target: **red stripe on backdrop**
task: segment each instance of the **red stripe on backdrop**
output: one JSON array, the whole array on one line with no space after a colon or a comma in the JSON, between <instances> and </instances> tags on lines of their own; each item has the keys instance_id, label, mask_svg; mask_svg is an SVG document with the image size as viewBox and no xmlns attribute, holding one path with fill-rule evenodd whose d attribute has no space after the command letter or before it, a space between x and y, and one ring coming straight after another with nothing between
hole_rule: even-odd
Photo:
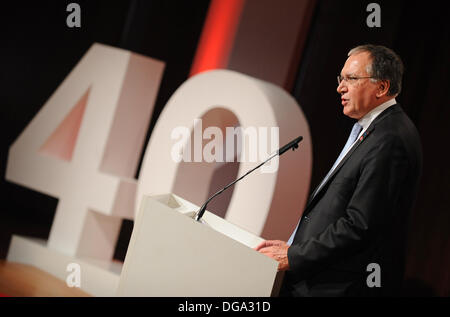
<instances>
[{"instance_id":1,"label":"red stripe on backdrop","mask_svg":"<svg viewBox=\"0 0 450 317\"><path fill-rule=\"evenodd\" d=\"M221 68L226 68L234 39L238 26L240 17L243 9L245 0L212 0L208 12L200 39L191 69L190 76L192 76L203 71Z\"/></svg>"}]
</instances>

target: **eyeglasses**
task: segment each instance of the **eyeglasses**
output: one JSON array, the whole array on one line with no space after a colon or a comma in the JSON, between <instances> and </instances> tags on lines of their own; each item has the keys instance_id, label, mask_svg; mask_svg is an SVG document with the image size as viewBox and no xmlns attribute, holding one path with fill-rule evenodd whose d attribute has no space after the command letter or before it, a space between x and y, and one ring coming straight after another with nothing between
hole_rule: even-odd
<instances>
[{"instance_id":1,"label":"eyeglasses","mask_svg":"<svg viewBox=\"0 0 450 317\"><path fill-rule=\"evenodd\" d=\"M340 85L342 81L346 81L348 83L352 83L356 81L356 80L368 78L375 78L372 76L364 77L350 76L346 76L344 77L340 75L338 75L337 78L338 85Z\"/></svg>"}]
</instances>

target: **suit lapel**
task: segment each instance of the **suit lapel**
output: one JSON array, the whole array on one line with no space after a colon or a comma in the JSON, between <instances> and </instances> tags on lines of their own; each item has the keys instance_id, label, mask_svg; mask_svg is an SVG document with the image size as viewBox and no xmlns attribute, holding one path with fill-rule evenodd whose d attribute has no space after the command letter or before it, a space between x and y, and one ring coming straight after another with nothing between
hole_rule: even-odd
<instances>
[{"instance_id":1,"label":"suit lapel","mask_svg":"<svg viewBox=\"0 0 450 317\"><path fill-rule=\"evenodd\" d=\"M318 197L320 192L325 189L328 183L332 180L334 176L340 169L345 163L356 149L358 148L360 144L366 140L368 136L372 133L375 128L376 124L379 122L390 113L397 109L401 109L398 104L392 106L387 109L374 120L363 134L348 152L336 167L330 175L326 181L320 189L316 188L306 205L303 215L305 215L309 212L314 201L316 201Z\"/></svg>"},{"instance_id":2,"label":"suit lapel","mask_svg":"<svg viewBox=\"0 0 450 317\"><path fill-rule=\"evenodd\" d=\"M352 154L367 137L374 130L374 126L368 128L352 147L340 162L329 176L328 178L319 191L317 187L316 189L310 197L310 199L307 204L307 208L305 210L304 214L305 216L308 211L309 207L311 206L313 201L317 199L319 193L326 188L327 184L332 180L335 174L336 174L349 158Z\"/></svg>"}]
</instances>

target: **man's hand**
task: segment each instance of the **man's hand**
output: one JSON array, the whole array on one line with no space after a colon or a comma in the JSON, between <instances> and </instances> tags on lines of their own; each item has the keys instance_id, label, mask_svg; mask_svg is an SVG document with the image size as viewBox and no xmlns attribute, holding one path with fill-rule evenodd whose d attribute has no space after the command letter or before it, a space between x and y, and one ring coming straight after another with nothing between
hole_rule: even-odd
<instances>
[{"instance_id":1,"label":"man's hand","mask_svg":"<svg viewBox=\"0 0 450 317\"><path fill-rule=\"evenodd\" d=\"M255 250L272 258L278 261L278 271L284 271L289 269L289 266L287 254L289 246L284 241L276 240L268 240L259 244L255 249Z\"/></svg>"}]
</instances>

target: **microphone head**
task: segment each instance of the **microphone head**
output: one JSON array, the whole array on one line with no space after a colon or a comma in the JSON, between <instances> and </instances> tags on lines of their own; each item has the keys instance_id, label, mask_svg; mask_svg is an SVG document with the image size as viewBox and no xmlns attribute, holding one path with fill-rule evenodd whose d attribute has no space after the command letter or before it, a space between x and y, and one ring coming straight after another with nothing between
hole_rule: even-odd
<instances>
[{"instance_id":1,"label":"microphone head","mask_svg":"<svg viewBox=\"0 0 450 317\"><path fill-rule=\"evenodd\" d=\"M303 138L304 137L300 136L298 137L287 144L279 149L278 152L279 155L281 155L285 152L291 148L294 150L294 148L298 148L298 144Z\"/></svg>"}]
</instances>

